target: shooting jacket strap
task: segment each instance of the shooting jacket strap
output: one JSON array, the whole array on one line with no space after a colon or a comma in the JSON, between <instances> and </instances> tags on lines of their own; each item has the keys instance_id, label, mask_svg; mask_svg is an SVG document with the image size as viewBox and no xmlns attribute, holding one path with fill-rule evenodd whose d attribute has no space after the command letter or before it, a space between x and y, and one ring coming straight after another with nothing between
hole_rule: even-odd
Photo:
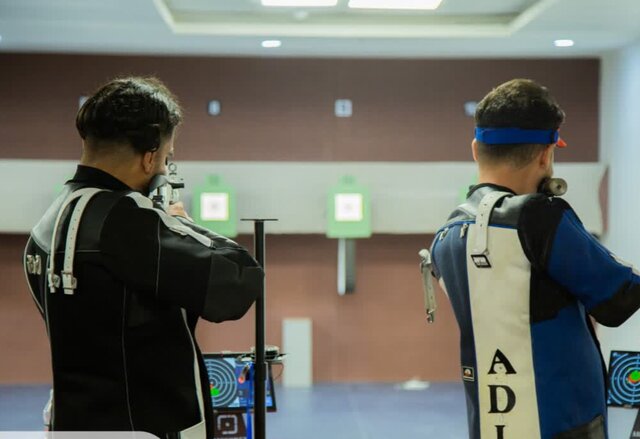
<instances>
[{"instance_id":1,"label":"shooting jacket strap","mask_svg":"<svg viewBox=\"0 0 640 439\"><path fill-rule=\"evenodd\" d=\"M425 310L427 317L427 321L432 324L435 320L435 313L437 309L437 304L434 290L431 270L432 262L430 251L424 249L419 252L421 259L420 269L421 269L423 285Z\"/></svg>"},{"instance_id":2,"label":"shooting jacket strap","mask_svg":"<svg viewBox=\"0 0 640 439\"><path fill-rule=\"evenodd\" d=\"M103 191L103 189L91 188L83 188L71 193L64 201L59 211L54 224L52 236L48 268L47 272L49 291L53 294L60 286L60 276L55 274L55 257L57 246L57 241L59 233L60 223L66 210L72 202L87 195L89 196L76 219L75 218L76 225L74 233L68 232L65 253L65 267L62 275L67 279L64 286L66 290L75 288L72 271L73 263L73 254L75 251L75 244L78 228L82 213L86 204L97 193ZM64 271L68 271L71 276L65 276ZM70 253L71 260L67 261ZM70 245L73 249L69 252ZM72 268L69 269L69 263Z\"/></svg>"},{"instance_id":3,"label":"shooting jacket strap","mask_svg":"<svg viewBox=\"0 0 640 439\"><path fill-rule=\"evenodd\" d=\"M473 252L473 255L488 255L488 247L489 225L491 214L496 204L504 198L511 195L509 192L494 191L489 193L482 198L478 210L476 218L476 234Z\"/></svg>"}]
</instances>

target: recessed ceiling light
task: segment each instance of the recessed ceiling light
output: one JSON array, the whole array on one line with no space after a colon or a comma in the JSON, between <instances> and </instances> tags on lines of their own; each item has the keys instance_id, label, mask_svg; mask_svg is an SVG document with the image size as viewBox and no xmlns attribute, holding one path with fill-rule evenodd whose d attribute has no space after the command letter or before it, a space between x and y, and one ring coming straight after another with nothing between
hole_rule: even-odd
<instances>
[{"instance_id":1,"label":"recessed ceiling light","mask_svg":"<svg viewBox=\"0 0 640 439\"><path fill-rule=\"evenodd\" d=\"M265 6L290 7L329 7L336 6L339 0L262 0L262 5Z\"/></svg>"},{"instance_id":2,"label":"recessed ceiling light","mask_svg":"<svg viewBox=\"0 0 640 439\"><path fill-rule=\"evenodd\" d=\"M574 45L574 41L570 39L559 39L554 41L554 45L557 47L570 47Z\"/></svg>"},{"instance_id":3,"label":"recessed ceiling light","mask_svg":"<svg viewBox=\"0 0 640 439\"><path fill-rule=\"evenodd\" d=\"M281 47L282 43L280 40L266 40L261 42L261 44L263 48L276 48Z\"/></svg>"},{"instance_id":4,"label":"recessed ceiling light","mask_svg":"<svg viewBox=\"0 0 640 439\"><path fill-rule=\"evenodd\" d=\"M438 8L443 0L349 0L349 8L383 9L403 9L426 10L433 10Z\"/></svg>"}]
</instances>

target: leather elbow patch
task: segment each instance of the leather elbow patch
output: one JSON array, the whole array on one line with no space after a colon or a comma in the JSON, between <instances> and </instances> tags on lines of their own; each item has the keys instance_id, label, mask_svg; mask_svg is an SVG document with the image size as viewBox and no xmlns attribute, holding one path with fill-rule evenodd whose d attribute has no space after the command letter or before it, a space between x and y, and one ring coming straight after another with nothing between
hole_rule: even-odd
<instances>
[{"instance_id":1,"label":"leather elbow patch","mask_svg":"<svg viewBox=\"0 0 640 439\"><path fill-rule=\"evenodd\" d=\"M590 310L590 314L600 323L606 326L615 327L622 325L627 320L640 308L640 285L627 282L608 300L596 306Z\"/></svg>"}]
</instances>

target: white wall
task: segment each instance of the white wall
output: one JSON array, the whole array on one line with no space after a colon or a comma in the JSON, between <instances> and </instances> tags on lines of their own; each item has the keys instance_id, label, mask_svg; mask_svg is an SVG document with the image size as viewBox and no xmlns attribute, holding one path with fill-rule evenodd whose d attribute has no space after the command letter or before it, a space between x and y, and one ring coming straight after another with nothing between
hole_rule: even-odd
<instances>
[{"instance_id":1,"label":"white wall","mask_svg":"<svg viewBox=\"0 0 640 439\"><path fill-rule=\"evenodd\" d=\"M603 58L601 84L601 140L601 160L610 165L609 206L609 230L605 238L606 245L621 257L640 267L640 230L638 226L640 218L640 42L621 50L608 54ZM598 329L605 358L608 362L611 350L621 350L640 351L640 313L637 314L619 328L608 328L602 327ZM611 439L628 438L636 415L636 410L612 409L610 413L610 431Z\"/></svg>"},{"instance_id":2,"label":"white wall","mask_svg":"<svg viewBox=\"0 0 640 439\"><path fill-rule=\"evenodd\" d=\"M603 162L609 163L610 169L609 202L609 230L606 236L606 245L621 257L640 268L640 230L638 226L640 218L640 46L640 42L620 51L606 55L603 60L602 69L601 114L601 157ZM606 358L611 349L640 350L640 312L622 327L611 330L601 327L600 332Z\"/></svg>"},{"instance_id":3,"label":"white wall","mask_svg":"<svg viewBox=\"0 0 640 439\"><path fill-rule=\"evenodd\" d=\"M369 188L371 195L373 233L416 234L434 233L460 201L460 194L474 179L478 169L473 162L403 163L233 162L178 162L179 173L185 180L186 187L181 197L189 209L193 188L203 184L207 174L216 173L222 176L224 181L237 190L238 218L280 218L279 222L269 225L269 233L326 233L327 192L345 174L352 174L359 183ZM3 210L0 216L0 233L26 233L33 227L60 189L63 182L74 174L76 163L70 161L0 160L0 175L6 184L0 184L0 198L9 209ZM567 180L569 188L566 198L574 207L589 230L600 235L602 231L601 212L598 197L598 189L605 167L598 163L562 163L555 166L556 173ZM239 223L239 233L251 233L252 225L247 223Z\"/></svg>"}]
</instances>

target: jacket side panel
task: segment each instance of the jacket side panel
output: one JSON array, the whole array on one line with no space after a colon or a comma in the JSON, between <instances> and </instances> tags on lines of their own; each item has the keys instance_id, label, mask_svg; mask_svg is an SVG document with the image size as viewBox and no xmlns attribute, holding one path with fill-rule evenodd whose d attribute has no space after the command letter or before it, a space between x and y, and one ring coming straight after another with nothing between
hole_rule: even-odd
<instances>
[{"instance_id":1,"label":"jacket side panel","mask_svg":"<svg viewBox=\"0 0 640 439\"><path fill-rule=\"evenodd\" d=\"M474 339L474 330L472 320L472 312L469 295L469 286L467 274L467 258L466 254L467 238L461 231L469 226L469 222L465 222L447 226L446 233L444 230L437 234L432 247L434 270L439 280L440 285L447 294L452 305L460 331L460 347L461 375L465 389L469 434L471 439L480 439L480 420L481 414L479 410L477 373L476 350Z\"/></svg>"},{"instance_id":2,"label":"jacket side panel","mask_svg":"<svg viewBox=\"0 0 640 439\"><path fill-rule=\"evenodd\" d=\"M541 437L531 338L529 289L531 272L529 262L523 251L515 228L490 226L489 230L488 245L491 268L479 268L473 263L467 264L471 310L476 347L478 371L480 426L482 438L518 438L537 439ZM466 253L472 255L478 230L475 224L470 227Z\"/></svg>"}]
</instances>

